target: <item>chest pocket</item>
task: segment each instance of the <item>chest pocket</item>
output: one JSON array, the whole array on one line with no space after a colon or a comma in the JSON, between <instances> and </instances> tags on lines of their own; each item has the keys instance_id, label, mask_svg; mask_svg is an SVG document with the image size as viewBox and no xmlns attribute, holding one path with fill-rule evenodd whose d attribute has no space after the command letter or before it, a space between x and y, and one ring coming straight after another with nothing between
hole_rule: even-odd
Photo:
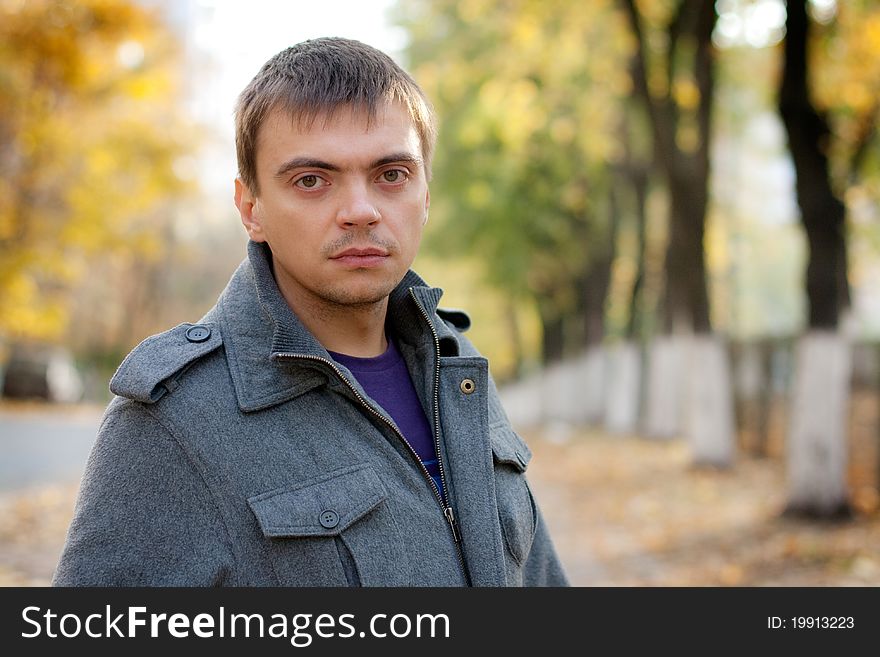
<instances>
[{"instance_id":1,"label":"chest pocket","mask_svg":"<svg viewBox=\"0 0 880 657\"><path fill-rule=\"evenodd\" d=\"M407 586L411 579L406 557L402 550L399 531L389 508L387 491L371 465L357 465L335 470L292 487L275 489L248 499L248 503L261 528L273 567L282 586Z\"/></svg>"},{"instance_id":2,"label":"chest pocket","mask_svg":"<svg viewBox=\"0 0 880 657\"><path fill-rule=\"evenodd\" d=\"M490 437L494 460L496 495L500 522L506 548L516 565L522 566L527 558L535 536L537 514L534 500L524 474L531 458L531 452L523 440L505 423L490 427ZM514 572L509 572L508 578L512 577ZM508 568L509 571L520 570Z\"/></svg>"}]
</instances>

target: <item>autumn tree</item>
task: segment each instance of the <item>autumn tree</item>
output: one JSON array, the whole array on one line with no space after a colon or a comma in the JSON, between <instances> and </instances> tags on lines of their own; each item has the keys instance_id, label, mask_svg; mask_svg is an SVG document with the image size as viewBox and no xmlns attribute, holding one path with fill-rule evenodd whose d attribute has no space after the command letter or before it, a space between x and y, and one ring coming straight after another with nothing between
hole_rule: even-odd
<instances>
[{"instance_id":1,"label":"autumn tree","mask_svg":"<svg viewBox=\"0 0 880 657\"><path fill-rule=\"evenodd\" d=\"M612 169L613 179L610 194L620 236L616 251L617 284L609 290L608 312L611 338L608 350L605 377L607 389L603 419L605 428L612 433L633 434L639 430L643 403L644 347L650 336L655 318L650 297L650 288L657 288L656 276L649 272L648 217L648 198L654 176L651 154L650 128L639 103L628 103L621 114L619 133L622 156Z\"/></svg>"},{"instance_id":2,"label":"autumn tree","mask_svg":"<svg viewBox=\"0 0 880 657\"><path fill-rule=\"evenodd\" d=\"M175 172L175 163L189 148L190 138L174 104L177 94L174 39L157 14L130 0L86 0L72 4L63 0L1 1L0 6L0 340L59 340L67 331L72 290L87 284L96 260L115 259L148 261L158 259L166 247L169 203L186 191L187 185ZM109 299L104 298L99 313L109 312Z\"/></svg>"},{"instance_id":3,"label":"autumn tree","mask_svg":"<svg viewBox=\"0 0 880 657\"><path fill-rule=\"evenodd\" d=\"M665 177L670 199L670 234L665 267L666 279L663 312L665 330L670 333L677 325L698 332L709 332L711 328L703 246L704 228L708 202L709 155L714 87L712 33L717 16L712 4L696 0L682 0L669 9L670 3L640 3L648 8L647 18L634 0L625 0L624 4L637 44L637 53L633 76L636 88L647 110L653 133L656 165ZM662 40L645 32L662 29ZM662 42L662 48L651 47Z\"/></svg>"},{"instance_id":4,"label":"autumn tree","mask_svg":"<svg viewBox=\"0 0 880 657\"><path fill-rule=\"evenodd\" d=\"M704 248L705 227L709 198L710 152L715 81L715 55L712 36L717 17L714 2L687 0L672 2L621 0L636 42L636 62L632 76L640 100L644 104L652 130L656 168L663 176L668 197L668 240L665 262L664 298L661 308L663 331L653 345L649 376L646 427L649 434L668 438L682 432L688 437L696 464L730 466L733 456L733 424L729 369L723 345L711 336L712 331ZM680 335L693 336L683 346Z\"/></svg>"},{"instance_id":5,"label":"autumn tree","mask_svg":"<svg viewBox=\"0 0 880 657\"><path fill-rule=\"evenodd\" d=\"M870 2L839 3L838 22L826 21L825 30L816 30L817 22L811 19L809 0L788 1L783 66L779 90L779 112L785 126L796 175L797 199L809 249L805 285L808 304L808 330L799 343L791 428L788 435L788 513L813 516L848 514L846 417L851 363L848 339L838 331L841 317L850 304L847 259L847 206L843 199L848 187L857 181L866 163L880 105L880 69L875 62L880 45L880 9ZM829 64L822 63L823 54L832 54Z\"/></svg>"},{"instance_id":6,"label":"autumn tree","mask_svg":"<svg viewBox=\"0 0 880 657\"><path fill-rule=\"evenodd\" d=\"M408 64L435 104L442 123L434 168L432 222L427 247L448 256L465 254L481 259L488 280L512 298L535 304L542 322L544 360L550 363L602 339L614 227L613 207L609 204L610 164L621 156L617 133L620 99L629 92L623 24L612 2L571 3L560 0L468 1L402 2L402 21L410 33Z\"/></svg>"}]
</instances>

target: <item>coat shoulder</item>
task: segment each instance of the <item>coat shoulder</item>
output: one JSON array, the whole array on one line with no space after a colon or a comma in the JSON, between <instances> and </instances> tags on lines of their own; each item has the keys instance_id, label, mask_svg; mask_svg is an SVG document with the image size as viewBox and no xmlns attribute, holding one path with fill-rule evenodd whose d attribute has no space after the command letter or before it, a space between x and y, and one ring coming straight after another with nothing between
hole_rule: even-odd
<instances>
[{"instance_id":1,"label":"coat shoulder","mask_svg":"<svg viewBox=\"0 0 880 657\"><path fill-rule=\"evenodd\" d=\"M118 396L149 404L154 403L177 387L177 378L192 365L221 347L223 343L219 325L215 323L201 323L197 324L183 323L165 332L148 337L130 352L123 361L110 381L110 390Z\"/></svg>"}]
</instances>

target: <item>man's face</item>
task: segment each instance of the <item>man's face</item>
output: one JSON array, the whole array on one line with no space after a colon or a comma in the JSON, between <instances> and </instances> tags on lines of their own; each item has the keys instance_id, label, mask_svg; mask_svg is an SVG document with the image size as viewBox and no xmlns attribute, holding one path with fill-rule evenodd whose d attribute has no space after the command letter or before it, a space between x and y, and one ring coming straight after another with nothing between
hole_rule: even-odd
<instances>
[{"instance_id":1,"label":"man's face","mask_svg":"<svg viewBox=\"0 0 880 657\"><path fill-rule=\"evenodd\" d=\"M251 240L268 243L273 255L276 280L287 301L297 309L320 312L322 307L373 304L384 300L403 277L417 253L430 201L419 137L406 109L392 102L378 112L368 129L366 115L343 107L331 117L320 116L308 127L303 127L286 114L276 110L269 115L259 131L256 164L260 193L256 197L237 179L235 201Z\"/></svg>"}]
</instances>

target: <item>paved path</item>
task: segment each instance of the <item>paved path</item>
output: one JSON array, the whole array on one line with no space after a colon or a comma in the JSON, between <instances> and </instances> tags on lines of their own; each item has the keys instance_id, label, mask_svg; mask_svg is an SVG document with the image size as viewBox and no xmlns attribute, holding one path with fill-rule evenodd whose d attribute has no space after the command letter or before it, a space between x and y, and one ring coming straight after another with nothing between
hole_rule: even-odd
<instances>
[{"instance_id":1,"label":"paved path","mask_svg":"<svg viewBox=\"0 0 880 657\"><path fill-rule=\"evenodd\" d=\"M11 491L52 483L77 482L80 477L99 426L102 409L90 407L60 407L30 405L0 407L0 492Z\"/></svg>"}]
</instances>

